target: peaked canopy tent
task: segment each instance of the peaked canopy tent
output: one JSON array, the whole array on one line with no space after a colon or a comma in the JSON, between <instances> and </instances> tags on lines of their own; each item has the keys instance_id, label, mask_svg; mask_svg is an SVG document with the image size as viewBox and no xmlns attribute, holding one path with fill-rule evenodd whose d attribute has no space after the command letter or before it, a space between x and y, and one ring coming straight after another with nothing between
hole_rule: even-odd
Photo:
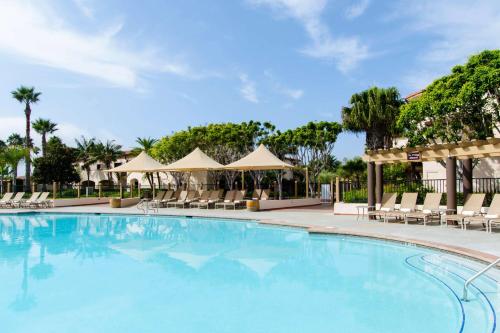
<instances>
[{"instance_id":1,"label":"peaked canopy tent","mask_svg":"<svg viewBox=\"0 0 500 333\"><path fill-rule=\"evenodd\" d=\"M179 160L168 165L164 166L156 171L169 172L173 171L182 172L186 172L190 173L194 172L207 171L221 170L225 167L204 153L201 149L197 147L190 153L183 158ZM189 177L188 179L188 188L189 186Z\"/></svg>"},{"instance_id":2,"label":"peaked canopy tent","mask_svg":"<svg viewBox=\"0 0 500 333\"><path fill-rule=\"evenodd\" d=\"M142 151L138 156L126 163L117 167L116 167L106 171L110 172L129 173L135 172L140 173L149 173L156 172L165 166L161 163L157 161L150 156L146 152ZM154 181L154 176L153 179L153 197L155 192Z\"/></svg>"},{"instance_id":3,"label":"peaked canopy tent","mask_svg":"<svg viewBox=\"0 0 500 333\"><path fill-rule=\"evenodd\" d=\"M216 170L220 170L224 168L224 166L211 158L207 155L200 149L196 147L192 152L181 159L168 165L162 167L155 171L171 171L188 172L205 171Z\"/></svg>"},{"instance_id":4,"label":"peaked canopy tent","mask_svg":"<svg viewBox=\"0 0 500 333\"><path fill-rule=\"evenodd\" d=\"M271 152L262 144L258 148L246 156L224 167L227 170L238 170L242 171L242 180L244 175L244 171L271 170L281 170L292 169L293 166L281 160L277 157ZM281 196L282 187L281 180L279 182L279 191Z\"/></svg>"},{"instance_id":5,"label":"peaked canopy tent","mask_svg":"<svg viewBox=\"0 0 500 333\"><path fill-rule=\"evenodd\" d=\"M138 156L126 163L114 168L106 171L111 172L124 172L128 173L135 172L143 173L150 172L155 172L164 167L164 165L154 159L145 152L143 150Z\"/></svg>"},{"instance_id":6,"label":"peaked canopy tent","mask_svg":"<svg viewBox=\"0 0 500 333\"><path fill-rule=\"evenodd\" d=\"M244 171L249 170L279 170L292 169L293 166L281 160L273 154L262 144L258 148L251 153L241 159L230 164L224 167L224 169L231 170L240 170Z\"/></svg>"}]
</instances>

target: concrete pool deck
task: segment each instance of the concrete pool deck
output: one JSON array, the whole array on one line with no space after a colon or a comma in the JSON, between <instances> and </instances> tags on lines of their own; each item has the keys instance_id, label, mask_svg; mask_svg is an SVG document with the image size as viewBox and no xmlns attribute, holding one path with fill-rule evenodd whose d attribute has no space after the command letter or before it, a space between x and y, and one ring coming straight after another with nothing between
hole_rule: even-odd
<instances>
[{"instance_id":1,"label":"concrete pool deck","mask_svg":"<svg viewBox=\"0 0 500 333\"><path fill-rule=\"evenodd\" d=\"M453 226L443 227L436 223L425 226L421 224L385 223L378 221L369 221L365 218L358 220L356 216L334 215L332 206L286 209L270 211L254 212L243 210L221 210L160 208L158 215L226 218L247 219L256 220L260 223L265 224L287 226L304 228L313 233L350 235L383 239L416 244L452 252L485 261L490 262L500 257L500 232L486 233L480 225L474 225L465 231ZM103 204L97 205L52 208L35 210L41 212L76 213L143 214L135 207L115 209ZM25 212L32 211L28 209L1 209L0 214Z\"/></svg>"}]
</instances>

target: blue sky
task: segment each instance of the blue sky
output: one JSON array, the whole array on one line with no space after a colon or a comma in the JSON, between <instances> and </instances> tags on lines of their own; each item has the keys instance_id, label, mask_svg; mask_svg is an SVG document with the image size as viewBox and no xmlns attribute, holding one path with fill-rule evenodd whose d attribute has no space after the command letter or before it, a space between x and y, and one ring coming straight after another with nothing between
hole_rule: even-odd
<instances>
[{"instance_id":1,"label":"blue sky","mask_svg":"<svg viewBox=\"0 0 500 333\"><path fill-rule=\"evenodd\" d=\"M374 85L398 87L403 96L424 87L435 78L448 72L452 65L464 62L469 54L500 47L500 2L496 0L471 1L463 0L376 1L372 0L225 0L199 1L49 0L43 1L3 0L0 13L0 136L4 137L13 131L23 132L22 106L10 97L10 92L21 84L34 86L43 93L40 103L33 107L33 116L49 118L60 124L59 135L69 144L79 135L94 136L103 139L115 139L125 147L132 147L137 136L160 137L173 131L210 122L256 120L271 121L284 130L314 120L340 121L340 111L352 94ZM334 151L339 159L362 154L364 138L342 133Z\"/></svg>"}]
</instances>

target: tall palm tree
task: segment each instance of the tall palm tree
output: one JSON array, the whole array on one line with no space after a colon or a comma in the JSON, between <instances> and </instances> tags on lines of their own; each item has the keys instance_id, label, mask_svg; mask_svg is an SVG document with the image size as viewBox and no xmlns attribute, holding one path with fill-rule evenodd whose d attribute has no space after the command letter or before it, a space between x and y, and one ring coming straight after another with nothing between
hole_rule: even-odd
<instances>
[{"instance_id":1,"label":"tall palm tree","mask_svg":"<svg viewBox=\"0 0 500 333\"><path fill-rule=\"evenodd\" d=\"M42 156L44 157L46 156L47 134L51 134L58 130L57 125L57 124L52 122L48 119L44 119L40 118L32 122L33 128L37 133L41 135L42 143Z\"/></svg>"},{"instance_id":2,"label":"tall palm tree","mask_svg":"<svg viewBox=\"0 0 500 333\"><path fill-rule=\"evenodd\" d=\"M350 106L342 108L343 127L349 131L357 133L362 132L366 132L366 148L371 150L388 148L392 147L392 140L394 135L397 134L396 122L399 114L399 107L403 104L398 91L395 87L385 88L373 87L369 89L351 96L350 101Z\"/></svg>"},{"instance_id":3,"label":"tall palm tree","mask_svg":"<svg viewBox=\"0 0 500 333\"><path fill-rule=\"evenodd\" d=\"M27 155L25 161L25 178L24 189L26 193L30 191L31 161L29 154L32 147L30 132L31 118L31 104L37 103L42 92L35 92L35 88L33 87L20 86L17 90L11 92L13 98L14 98L25 105L26 128L25 145L27 149Z\"/></svg>"},{"instance_id":4,"label":"tall palm tree","mask_svg":"<svg viewBox=\"0 0 500 333\"><path fill-rule=\"evenodd\" d=\"M87 178L87 186L89 185L90 179L91 165L96 162L96 142L95 138L86 139L83 135L80 140L76 139L75 140L77 152L77 157L78 161L82 162L82 168L85 170Z\"/></svg>"},{"instance_id":5,"label":"tall palm tree","mask_svg":"<svg viewBox=\"0 0 500 333\"><path fill-rule=\"evenodd\" d=\"M112 163L119 159L123 154L122 149L122 145L116 144L114 140L108 140L104 143L100 142L96 144L95 149L95 155L96 159L102 162L105 166L107 170L111 169ZM107 172L108 181L111 185L112 181L112 172Z\"/></svg>"}]
</instances>

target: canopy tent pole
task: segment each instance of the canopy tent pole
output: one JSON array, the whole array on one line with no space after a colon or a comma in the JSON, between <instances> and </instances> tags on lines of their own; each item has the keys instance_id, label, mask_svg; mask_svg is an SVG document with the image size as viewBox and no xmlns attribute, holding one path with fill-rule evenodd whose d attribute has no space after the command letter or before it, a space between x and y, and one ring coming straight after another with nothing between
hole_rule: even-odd
<instances>
[{"instance_id":1,"label":"canopy tent pole","mask_svg":"<svg viewBox=\"0 0 500 333\"><path fill-rule=\"evenodd\" d=\"M241 180L242 184L242 190L246 189L245 188L245 179L244 170L241 170L241 176L242 182Z\"/></svg>"}]
</instances>

